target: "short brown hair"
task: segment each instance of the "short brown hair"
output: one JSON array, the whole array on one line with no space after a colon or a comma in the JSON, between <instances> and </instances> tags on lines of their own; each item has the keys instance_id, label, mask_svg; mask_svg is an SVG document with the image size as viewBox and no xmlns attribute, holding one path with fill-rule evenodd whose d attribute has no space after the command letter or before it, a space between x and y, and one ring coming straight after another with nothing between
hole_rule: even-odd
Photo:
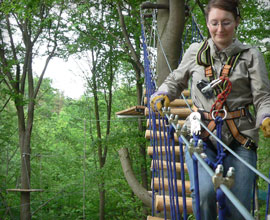
<instances>
[{"instance_id":1,"label":"short brown hair","mask_svg":"<svg viewBox=\"0 0 270 220\"><path fill-rule=\"evenodd\" d=\"M209 0L209 2L206 7L205 10L206 21L207 19L208 21L208 16L210 11L212 8L216 8L231 12L236 20L239 16L240 18L239 4L239 0Z\"/></svg>"}]
</instances>

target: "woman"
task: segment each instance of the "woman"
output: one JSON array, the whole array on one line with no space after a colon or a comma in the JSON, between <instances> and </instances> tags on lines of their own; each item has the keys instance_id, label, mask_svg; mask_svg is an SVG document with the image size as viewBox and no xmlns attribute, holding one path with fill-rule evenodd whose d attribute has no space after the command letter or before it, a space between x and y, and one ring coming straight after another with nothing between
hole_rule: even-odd
<instances>
[{"instance_id":1,"label":"woman","mask_svg":"<svg viewBox=\"0 0 270 220\"><path fill-rule=\"evenodd\" d=\"M237 39L235 39L235 33L240 21L240 15L237 0L210 0L205 10L207 25L211 38L205 42L192 44L185 54L181 63L178 68L171 73L157 91L151 98L151 106L154 110L161 111L162 106L168 106L171 101L178 97L183 90L188 87L188 81L192 76L192 99L194 104L202 116L202 120L207 124L213 123L213 119L218 115L224 118L225 123L222 128L222 141L235 151L237 154L254 167L256 166L256 147L259 139L258 132L258 128L261 127L266 137L270 137L270 85L266 68L262 54L255 48L248 45L244 45ZM235 167L235 181L234 185L231 189L234 194L247 209L250 210L252 191L255 176L253 172L230 154L227 154L223 160L224 172L225 174L230 167ZM199 178L201 219L211 220L215 220L217 215L216 196L211 178L199 163ZM205 152L210 160L215 161L217 156L216 147L216 143L207 133L202 131L202 135L208 146ZM244 219L241 215L228 199L226 201L229 211L227 219ZM186 162L188 166L189 174L192 183L191 190L194 191L192 162L189 154L186 154ZM256 112L256 119L251 115L248 109L250 105L254 105ZM222 93L225 101L223 104L221 99L217 101L217 95ZM195 207L195 199L193 194L193 211ZM210 85L216 84L214 88L210 89ZM215 126L211 126L214 133L215 131Z\"/></svg>"}]
</instances>

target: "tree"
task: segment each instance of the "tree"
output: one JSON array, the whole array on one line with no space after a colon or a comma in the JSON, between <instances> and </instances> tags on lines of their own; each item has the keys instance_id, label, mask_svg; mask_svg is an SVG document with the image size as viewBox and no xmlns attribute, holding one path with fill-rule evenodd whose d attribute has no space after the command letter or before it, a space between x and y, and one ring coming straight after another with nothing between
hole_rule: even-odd
<instances>
[{"instance_id":1,"label":"tree","mask_svg":"<svg viewBox=\"0 0 270 220\"><path fill-rule=\"evenodd\" d=\"M31 175L30 157L31 153L31 137L34 119L35 103L45 72L50 61L58 52L58 42L62 25L62 21L61 16L65 6L64 1L60 0L53 1L12 1L2 0L0 7L0 38L1 42L0 49L0 75L15 105L17 113L19 133L19 143L21 155L21 211L20 209L21 219L31 219L30 203ZM37 55L42 55L47 56L42 72L36 84L34 81L34 76L33 63ZM43 54L39 53L41 49L45 49Z\"/></svg>"},{"instance_id":2,"label":"tree","mask_svg":"<svg viewBox=\"0 0 270 220\"><path fill-rule=\"evenodd\" d=\"M182 34L184 29L185 23L185 0L170 0L172 1L164 0L157 0L157 4L165 5L163 9L159 9L158 13L157 20L158 33L160 37L160 41L157 45L157 74L158 78L157 81L158 87L162 83L172 70L177 68L181 52L182 47L181 42ZM169 59L166 61L165 56ZM167 62L168 61L169 65L168 66Z\"/></svg>"},{"instance_id":3,"label":"tree","mask_svg":"<svg viewBox=\"0 0 270 220\"><path fill-rule=\"evenodd\" d=\"M71 13L70 19L74 28L74 32L78 35L76 41L81 44L76 44L75 52L78 56L83 57L87 67L83 68L81 63L80 66L81 70L85 75L87 82L89 96L93 96L93 107L95 122L96 134L90 133L93 140L95 140L97 147L98 166L97 167L100 173L100 177L97 182L99 191L99 219L105 219L105 181L104 168L107 156L109 144L108 140L110 135L111 129L112 103L113 83L118 67L118 58L119 56L117 39L103 32L105 28L112 33L114 33L115 21L110 13L110 5L108 6L101 1L100 4L89 2L83 5L76 3L78 9L75 13ZM106 123L102 127L102 118L106 118ZM115 48L111 47L115 44Z\"/></svg>"}]
</instances>

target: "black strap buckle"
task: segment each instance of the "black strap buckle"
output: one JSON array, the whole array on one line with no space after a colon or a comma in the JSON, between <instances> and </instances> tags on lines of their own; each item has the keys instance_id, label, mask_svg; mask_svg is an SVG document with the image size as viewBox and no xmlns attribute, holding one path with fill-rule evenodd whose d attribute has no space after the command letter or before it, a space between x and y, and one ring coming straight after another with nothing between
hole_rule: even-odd
<instances>
[{"instance_id":1,"label":"black strap buckle","mask_svg":"<svg viewBox=\"0 0 270 220\"><path fill-rule=\"evenodd\" d=\"M247 138L247 140L245 144L243 145L242 146L247 149L249 150L253 150L256 151L257 147L256 143L251 139L249 138Z\"/></svg>"},{"instance_id":2,"label":"black strap buckle","mask_svg":"<svg viewBox=\"0 0 270 220\"><path fill-rule=\"evenodd\" d=\"M240 117L242 117L246 116L246 107L239 107L238 109L240 112Z\"/></svg>"},{"instance_id":3,"label":"black strap buckle","mask_svg":"<svg viewBox=\"0 0 270 220\"><path fill-rule=\"evenodd\" d=\"M201 80L197 82L197 87L206 98L209 99L213 97L214 96L213 91L211 88L212 87L208 87L211 89L209 90L204 91L203 88L204 90L204 88L209 86L209 82L208 82L204 80Z\"/></svg>"}]
</instances>

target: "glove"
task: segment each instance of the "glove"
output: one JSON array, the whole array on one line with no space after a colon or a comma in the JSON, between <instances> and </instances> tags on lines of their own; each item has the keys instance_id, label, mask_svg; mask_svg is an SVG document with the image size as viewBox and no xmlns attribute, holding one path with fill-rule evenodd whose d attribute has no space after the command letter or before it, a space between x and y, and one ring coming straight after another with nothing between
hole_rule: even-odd
<instances>
[{"instance_id":1,"label":"glove","mask_svg":"<svg viewBox=\"0 0 270 220\"><path fill-rule=\"evenodd\" d=\"M168 107L170 103L170 101L167 95L163 94L157 95L153 94L155 95L152 97L151 96L150 105L153 111L158 111L163 117L164 115L162 111L163 106L164 107Z\"/></svg>"},{"instance_id":2,"label":"glove","mask_svg":"<svg viewBox=\"0 0 270 220\"><path fill-rule=\"evenodd\" d=\"M266 117L262 122L262 123L261 127L260 127L263 132L265 138L266 137L270 137L270 117Z\"/></svg>"}]
</instances>

